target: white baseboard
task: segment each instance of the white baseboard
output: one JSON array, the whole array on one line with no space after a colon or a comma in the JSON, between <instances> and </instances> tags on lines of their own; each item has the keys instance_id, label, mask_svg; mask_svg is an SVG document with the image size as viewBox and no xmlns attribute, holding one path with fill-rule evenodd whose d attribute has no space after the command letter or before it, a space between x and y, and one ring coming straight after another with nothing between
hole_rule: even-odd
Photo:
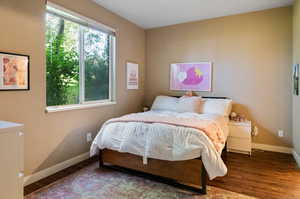
<instances>
[{"instance_id":1,"label":"white baseboard","mask_svg":"<svg viewBox=\"0 0 300 199\"><path fill-rule=\"evenodd\" d=\"M88 152L86 153L85 153L70 159L55 165L46 169L40 171L31 175L25 177L24 180L24 186L31 184L39 180L47 177L53 174L62 170L78 163L89 158L90 156L89 152Z\"/></svg>"},{"instance_id":2,"label":"white baseboard","mask_svg":"<svg viewBox=\"0 0 300 199\"><path fill-rule=\"evenodd\" d=\"M277 146L273 145L260 144L256 143L252 143L252 149L257 149L267 151L278 152L283 153L292 154L293 149L288 147Z\"/></svg>"},{"instance_id":3,"label":"white baseboard","mask_svg":"<svg viewBox=\"0 0 300 199\"><path fill-rule=\"evenodd\" d=\"M300 157L296 151L294 149L292 153L293 155L293 156L296 161L298 165L299 168L300 166Z\"/></svg>"}]
</instances>

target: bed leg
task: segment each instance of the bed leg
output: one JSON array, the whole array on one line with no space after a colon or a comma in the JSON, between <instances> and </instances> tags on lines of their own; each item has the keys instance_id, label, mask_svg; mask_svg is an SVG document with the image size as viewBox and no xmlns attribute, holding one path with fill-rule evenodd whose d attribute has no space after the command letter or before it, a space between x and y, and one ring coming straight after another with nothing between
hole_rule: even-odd
<instances>
[{"instance_id":1,"label":"bed leg","mask_svg":"<svg viewBox=\"0 0 300 199\"><path fill-rule=\"evenodd\" d=\"M225 146L222 152L221 156L225 163L227 162L227 154L228 152L227 143L226 141Z\"/></svg>"},{"instance_id":2,"label":"bed leg","mask_svg":"<svg viewBox=\"0 0 300 199\"><path fill-rule=\"evenodd\" d=\"M99 168L102 168L104 164L103 165L103 160L102 151L103 150L99 149Z\"/></svg>"},{"instance_id":3,"label":"bed leg","mask_svg":"<svg viewBox=\"0 0 300 199\"><path fill-rule=\"evenodd\" d=\"M206 194L207 192L207 173L205 168L202 162L201 177L202 191L201 189L202 194Z\"/></svg>"},{"instance_id":4,"label":"bed leg","mask_svg":"<svg viewBox=\"0 0 300 199\"><path fill-rule=\"evenodd\" d=\"M226 154L227 152L227 142L226 140L224 150L223 150Z\"/></svg>"}]
</instances>

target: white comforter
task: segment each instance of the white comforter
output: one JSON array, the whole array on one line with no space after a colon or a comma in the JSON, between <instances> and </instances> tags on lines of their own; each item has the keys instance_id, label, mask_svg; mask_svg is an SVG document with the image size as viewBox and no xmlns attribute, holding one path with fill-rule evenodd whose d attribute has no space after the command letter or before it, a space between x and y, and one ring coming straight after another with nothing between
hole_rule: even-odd
<instances>
[{"instance_id":1,"label":"white comforter","mask_svg":"<svg viewBox=\"0 0 300 199\"><path fill-rule=\"evenodd\" d=\"M203 133L197 129L171 125L156 123L128 122L118 122L114 123L104 124L93 142L90 150L91 156L97 154L98 148L102 149L106 148L120 152L125 152L141 156L143 157L143 163L146 164L148 157L157 159L173 161L193 159L201 156L204 165L208 173L210 180L218 176L223 176L227 173L227 169L221 157L221 154L217 152L216 148L208 137ZM208 120L212 120L217 123L223 131L225 137L228 137L228 118L219 115L211 114L183 113L164 111L150 111L136 114L156 114L160 116L169 116L182 118L191 117Z\"/></svg>"}]
</instances>

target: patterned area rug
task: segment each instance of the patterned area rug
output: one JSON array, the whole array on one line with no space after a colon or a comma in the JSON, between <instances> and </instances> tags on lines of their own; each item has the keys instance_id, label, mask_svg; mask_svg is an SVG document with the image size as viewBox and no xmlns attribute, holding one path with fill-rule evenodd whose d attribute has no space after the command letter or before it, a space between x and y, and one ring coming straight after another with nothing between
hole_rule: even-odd
<instances>
[{"instance_id":1,"label":"patterned area rug","mask_svg":"<svg viewBox=\"0 0 300 199\"><path fill-rule=\"evenodd\" d=\"M186 198L193 199L256 199L255 198L214 187L209 186L207 195L199 195L193 192L184 191L177 188L156 182L109 169L99 169L95 163L69 176L62 179L31 194L26 196L25 199L188 199Z\"/></svg>"}]
</instances>

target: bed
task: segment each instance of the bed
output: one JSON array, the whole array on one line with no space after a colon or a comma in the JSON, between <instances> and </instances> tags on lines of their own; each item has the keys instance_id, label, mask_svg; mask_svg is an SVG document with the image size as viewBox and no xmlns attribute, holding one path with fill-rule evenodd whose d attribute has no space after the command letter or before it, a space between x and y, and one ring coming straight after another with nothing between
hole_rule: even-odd
<instances>
[{"instance_id":1,"label":"bed","mask_svg":"<svg viewBox=\"0 0 300 199\"><path fill-rule=\"evenodd\" d=\"M226 141L228 134L228 116L231 110L231 100L224 98L179 98L160 96L155 99L151 110L147 112L131 114L109 120L103 125L93 142L91 148L91 155L99 154L99 166L117 169L153 179L165 183L199 192L206 195L206 188L207 180L226 175L227 168L221 157L222 150L226 147Z\"/></svg>"}]
</instances>

